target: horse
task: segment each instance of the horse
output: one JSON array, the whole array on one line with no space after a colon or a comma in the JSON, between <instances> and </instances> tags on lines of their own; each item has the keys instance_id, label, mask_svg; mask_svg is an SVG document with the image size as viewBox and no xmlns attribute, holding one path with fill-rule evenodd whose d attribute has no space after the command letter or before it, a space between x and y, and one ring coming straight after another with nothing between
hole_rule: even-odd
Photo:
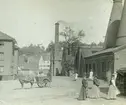
<instances>
[{"instance_id":1,"label":"horse","mask_svg":"<svg viewBox=\"0 0 126 105\"><path fill-rule=\"evenodd\" d=\"M22 88L24 87L24 84L29 83L31 84L31 89L35 81L36 73L33 71L29 70L23 71L22 68L18 67L17 76L18 79L20 83Z\"/></svg>"}]
</instances>

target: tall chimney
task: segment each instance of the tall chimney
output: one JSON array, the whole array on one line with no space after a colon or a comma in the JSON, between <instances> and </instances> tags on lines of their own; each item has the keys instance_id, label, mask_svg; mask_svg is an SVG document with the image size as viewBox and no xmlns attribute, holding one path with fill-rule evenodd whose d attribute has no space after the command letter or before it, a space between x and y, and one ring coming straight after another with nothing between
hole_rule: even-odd
<instances>
[{"instance_id":1,"label":"tall chimney","mask_svg":"<svg viewBox=\"0 0 126 105\"><path fill-rule=\"evenodd\" d=\"M126 0L124 2L124 4L122 16L120 23L119 31L117 37L116 46L118 46L126 44Z\"/></svg>"},{"instance_id":2,"label":"tall chimney","mask_svg":"<svg viewBox=\"0 0 126 105\"><path fill-rule=\"evenodd\" d=\"M57 62L58 58L59 46L59 23L55 23L55 59Z\"/></svg>"},{"instance_id":3,"label":"tall chimney","mask_svg":"<svg viewBox=\"0 0 126 105\"><path fill-rule=\"evenodd\" d=\"M55 76L57 71L55 70L58 68L59 71L59 59L60 61L59 56L60 56L59 53L59 23L57 23L59 22L55 23L55 51L54 60L55 58L54 65L54 74Z\"/></svg>"},{"instance_id":4,"label":"tall chimney","mask_svg":"<svg viewBox=\"0 0 126 105\"><path fill-rule=\"evenodd\" d=\"M59 23L55 23L55 47L57 48L59 41Z\"/></svg>"},{"instance_id":5,"label":"tall chimney","mask_svg":"<svg viewBox=\"0 0 126 105\"><path fill-rule=\"evenodd\" d=\"M117 35L120 22L122 11L122 0L113 0L113 5L111 13L109 22L107 31L104 44L104 49L112 47L114 47L116 43L116 39Z\"/></svg>"}]
</instances>

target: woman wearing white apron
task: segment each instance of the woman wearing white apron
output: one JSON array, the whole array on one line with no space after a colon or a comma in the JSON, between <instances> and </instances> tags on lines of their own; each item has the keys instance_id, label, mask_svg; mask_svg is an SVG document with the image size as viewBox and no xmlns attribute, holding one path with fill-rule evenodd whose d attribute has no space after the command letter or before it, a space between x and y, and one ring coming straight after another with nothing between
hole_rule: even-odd
<instances>
[{"instance_id":1,"label":"woman wearing white apron","mask_svg":"<svg viewBox=\"0 0 126 105\"><path fill-rule=\"evenodd\" d=\"M93 71L91 69L89 79L93 80Z\"/></svg>"},{"instance_id":2,"label":"woman wearing white apron","mask_svg":"<svg viewBox=\"0 0 126 105\"><path fill-rule=\"evenodd\" d=\"M108 93L108 99L113 100L117 99L116 98L116 94L117 95L120 93L116 86L115 81L115 75L113 73L112 78L113 79L111 79Z\"/></svg>"},{"instance_id":3,"label":"woman wearing white apron","mask_svg":"<svg viewBox=\"0 0 126 105\"><path fill-rule=\"evenodd\" d=\"M78 78L78 75L79 74L75 73L75 82Z\"/></svg>"}]
</instances>

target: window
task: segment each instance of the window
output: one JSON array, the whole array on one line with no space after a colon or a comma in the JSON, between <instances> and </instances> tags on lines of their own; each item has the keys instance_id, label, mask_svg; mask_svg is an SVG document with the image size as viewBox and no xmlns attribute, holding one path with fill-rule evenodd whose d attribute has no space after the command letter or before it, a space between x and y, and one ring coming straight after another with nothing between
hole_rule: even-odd
<instances>
[{"instance_id":1,"label":"window","mask_svg":"<svg viewBox=\"0 0 126 105\"><path fill-rule=\"evenodd\" d=\"M3 47L4 46L4 42L0 42L0 47Z\"/></svg>"},{"instance_id":2,"label":"window","mask_svg":"<svg viewBox=\"0 0 126 105\"><path fill-rule=\"evenodd\" d=\"M3 61L4 59L4 52L0 52L0 61Z\"/></svg>"},{"instance_id":3,"label":"window","mask_svg":"<svg viewBox=\"0 0 126 105\"><path fill-rule=\"evenodd\" d=\"M0 73L4 72L4 66L0 66Z\"/></svg>"}]
</instances>

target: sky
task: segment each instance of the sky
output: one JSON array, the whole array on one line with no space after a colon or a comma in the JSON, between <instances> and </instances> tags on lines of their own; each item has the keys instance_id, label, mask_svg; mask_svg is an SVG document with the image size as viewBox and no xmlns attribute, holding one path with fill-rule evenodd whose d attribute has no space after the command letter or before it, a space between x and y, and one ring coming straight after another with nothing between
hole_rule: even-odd
<instances>
[{"instance_id":1,"label":"sky","mask_svg":"<svg viewBox=\"0 0 126 105\"><path fill-rule=\"evenodd\" d=\"M83 42L88 43L94 42L98 43L100 41L104 41L104 37L106 33L107 28L112 6L112 1L110 0L0 0L0 31L1 31L13 37L17 40L19 47L26 46L24 45L28 45L31 43L35 44L39 44L42 43L46 48L50 42L50 41L54 41L55 29L54 24L58 21L63 21L61 22L60 23L60 31L66 26L71 26L74 30L78 31L83 29L85 33L86 36L82 39Z\"/></svg>"}]
</instances>

